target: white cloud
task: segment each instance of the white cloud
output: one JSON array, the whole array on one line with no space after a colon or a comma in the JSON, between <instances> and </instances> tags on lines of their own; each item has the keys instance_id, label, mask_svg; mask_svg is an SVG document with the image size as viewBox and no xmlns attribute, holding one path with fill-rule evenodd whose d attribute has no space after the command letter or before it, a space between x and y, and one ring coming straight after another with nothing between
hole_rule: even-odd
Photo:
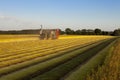
<instances>
[{"instance_id":1,"label":"white cloud","mask_svg":"<svg viewBox=\"0 0 120 80\"><path fill-rule=\"evenodd\" d=\"M28 29L35 29L36 27L36 29L40 27L40 25L39 27L40 23L31 21L29 21L19 18L13 17L15 16L10 16L0 15L0 30L15 30Z\"/></svg>"}]
</instances>

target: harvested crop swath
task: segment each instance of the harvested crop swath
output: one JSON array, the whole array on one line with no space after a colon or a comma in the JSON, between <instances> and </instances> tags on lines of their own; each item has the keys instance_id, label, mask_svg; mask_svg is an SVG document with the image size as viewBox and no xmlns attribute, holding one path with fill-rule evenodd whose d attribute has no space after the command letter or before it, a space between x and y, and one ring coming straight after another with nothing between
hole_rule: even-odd
<instances>
[{"instance_id":1,"label":"harvested crop swath","mask_svg":"<svg viewBox=\"0 0 120 80\"><path fill-rule=\"evenodd\" d=\"M63 56L59 56L50 60L44 62L39 64L33 65L30 66L30 67L23 69L19 71L17 71L15 72L2 77L1 79L4 79L2 80L7 79L13 80L11 79L15 80L18 79L22 79L31 75L39 71L42 73L43 72L45 72L52 68L53 68L58 65L62 64L63 62L67 61L80 54L82 54L80 53L86 50L92 46L97 45L95 44L93 45L91 45L79 50L75 50L75 51L68 54L64 54Z\"/></svg>"},{"instance_id":2,"label":"harvested crop swath","mask_svg":"<svg viewBox=\"0 0 120 80\"><path fill-rule=\"evenodd\" d=\"M25 79L23 78L30 76L28 75L32 75L38 71L45 72L50 69L54 68L55 66L62 65L62 63L72 59L73 58L82 53L82 51L86 50L91 47L89 46L95 45L96 42L100 42L99 43L105 40L112 38L113 37L105 36L71 36L67 37L63 36L59 38L61 39L55 40L33 40L29 40L30 39L29 36L27 36L21 37L23 36L17 37L22 39L24 40L20 41L11 36L10 39L12 39L15 41L11 42L13 41L3 42L3 44L1 40L0 45L0 78L1 76L0 80L3 79L15 80L16 79ZM75 51L79 51L80 49L80 53L77 53L75 54L71 52ZM6 35L5 37L6 39L7 41ZM32 38L34 38L33 35ZM0 37L1 38L4 36ZM25 37L25 41L24 39ZM27 38L28 40L26 40Z\"/></svg>"},{"instance_id":3,"label":"harvested crop swath","mask_svg":"<svg viewBox=\"0 0 120 80\"><path fill-rule=\"evenodd\" d=\"M28 45L30 45L25 43L22 42L20 45L21 46L28 50L29 51L22 52L22 50L20 51L14 52L16 51L11 52L13 51L7 52L10 54L6 55L6 54L1 55L0 61L0 65L1 69L3 67L10 66L10 65L19 63L32 59L43 56L49 54L54 53L61 50L65 50L65 49L79 45L80 45L87 43L92 42L103 39L101 38L95 38L94 40L94 38L90 40L88 40L89 38L89 36L87 40L87 38L77 39L72 39L62 40L58 40L56 41L55 39L55 42L51 40L50 39L49 43L45 46L44 47L39 43L39 45L35 45L38 46L37 50L36 51L36 47L34 50L34 48L32 45L33 49L32 47L31 50L27 49L24 45L25 44ZM35 42L31 43L34 44L34 43ZM47 46L48 44L49 48ZM42 47L39 47L39 46L42 46ZM22 44L22 43L24 44L23 45ZM44 44L44 41L43 42Z\"/></svg>"},{"instance_id":4,"label":"harvested crop swath","mask_svg":"<svg viewBox=\"0 0 120 80\"><path fill-rule=\"evenodd\" d=\"M7 67L5 67L1 69L0 70L0 75L2 75L10 73L14 71L20 70L20 69L28 67L32 65L34 65L47 60L57 57L66 53L68 53L75 50L82 48L91 44L93 43L91 43L89 44L84 45L73 47L74 48L69 48L65 50L57 52L57 54L50 54L43 57L39 57L35 59L23 62L24 63L21 63Z\"/></svg>"},{"instance_id":5,"label":"harvested crop swath","mask_svg":"<svg viewBox=\"0 0 120 80\"><path fill-rule=\"evenodd\" d=\"M34 80L40 80L38 79L45 80L58 80L63 76L73 69L77 67L79 65L84 63L96 54L98 53L96 52L98 52L103 48L107 46L112 40L108 41L107 41L97 44L97 45L90 48L81 53L81 55L79 55L76 57L75 57L68 61L58 66L47 72L40 75L35 78L32 79ZM74 80L76 80L75 78Z\"/></svg>"},{"instance_id":6,"label":"harvested crop swath","mask_svg":"<svg viewBox=\"0 0 120 80\"><path fill-rule=\"evenodd\" d=\"M89 74L86 79L87 80L103 80L101 79L106 80L120 80L120 39L118 39L114 45L113 48L112 46L109 52L109 54L105 60L104 65L98 67L98 70L93 71L92 74Z\"/></svg>"},{"instance_id":7,"label":"harvested crop swath","mask_svg":"<svg viewBox=\"0 0 120 80\"><path fill-rule=\"evenodd\" d=\"M92 72L92 70L96 68L102 64L103 64L104 61L106 57L109 52L110 48L113 46L114 42L110 43L112 44L108 43L111 44L106 47L104 47L106 48L98 52L98 54L91 59L86 63L85 64L78 67L71 73L67 76L66 76L64 80L85 80L85 78L87 75L88 74ZM114 41L113 39L112 41Z\"/></svg>"},{"instance_id":8,"label":"harvested crop swath","mask_svg":"<svg viewBox=\"0 0 120 80\"><path fill-rule=\"evenodd\" d=\"M39 57L52 53L50 54L57 52L55 51L65 50L65 49L79 45L80 45L78 41L72 43L68 42L67 44L65 43L63 47L63 45L56 47L58 46L56 46L46 49L43 48L42 50L39 50L31 52L26 53L22 53L18 55L14 55L2 58L0 60L1 64L0 62L1 65L0 66L3 67L14 64L22 62L28 60L38 57Z\"/></svg>"}]
</instances>

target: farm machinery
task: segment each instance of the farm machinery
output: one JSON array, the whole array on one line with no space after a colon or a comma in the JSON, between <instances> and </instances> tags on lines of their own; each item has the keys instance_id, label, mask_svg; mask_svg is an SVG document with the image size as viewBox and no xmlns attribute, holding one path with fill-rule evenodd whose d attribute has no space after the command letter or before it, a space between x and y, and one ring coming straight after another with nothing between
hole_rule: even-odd
<instances>
[{"instance_id":1,"label":"farm machinery","mask_svg":"<svg viewBox=\"0 0 120 80\"><path fill-rule=\"evenodd\" d=\"M41 24L40 34L40 38L41 40L45 40L52 39L50 40L58 39L60 33L59 29L42 29L42 25Z\"/></svg>"}]
</instances>

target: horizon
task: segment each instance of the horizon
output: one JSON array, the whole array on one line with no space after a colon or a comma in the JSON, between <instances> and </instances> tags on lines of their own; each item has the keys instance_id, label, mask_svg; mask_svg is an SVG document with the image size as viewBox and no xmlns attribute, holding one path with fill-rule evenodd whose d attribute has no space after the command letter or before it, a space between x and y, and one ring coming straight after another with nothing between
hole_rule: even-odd
<instances>
[{"instance_id":1,"label":"horizon","mask_svg":"<svg viewBox=\"0 0 120 80\"><path fill-rule=\"evenodd\" d=\"M120 18L120 0L38 0L19 0L21 1L13 0L1 0L0 3L0 30L15 30L34 29L39 29L41 24L45 27L43 28L59 28L63 30L66 28L70 28L75 30L80 29L93 29L98 28L102 30L108 31L112 31L116 29L120 28L120 22L119 24Z\"/></svg>"}]
</instances>

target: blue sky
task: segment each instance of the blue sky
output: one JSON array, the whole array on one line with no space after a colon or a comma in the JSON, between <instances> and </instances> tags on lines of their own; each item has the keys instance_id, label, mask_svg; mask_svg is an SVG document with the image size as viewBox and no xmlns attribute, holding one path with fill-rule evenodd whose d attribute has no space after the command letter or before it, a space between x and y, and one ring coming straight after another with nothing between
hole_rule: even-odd
<instances>
[{"instance_id":1,"label":"blue sky","mask_svg":"<svg viewBox=\"0 0 120 80\"><path fill-rule=\"evenodd\" d=\"M7 30L26 29L39 29L41 24L43 24L44 28L59 28L64 29L68 27L76 30L77 29L84 29L82 28L90 29L99 28L103 30L110 30L110 31L120 27L120 0L0 0L0 30Z\"/></svg>"}]
</instances>

